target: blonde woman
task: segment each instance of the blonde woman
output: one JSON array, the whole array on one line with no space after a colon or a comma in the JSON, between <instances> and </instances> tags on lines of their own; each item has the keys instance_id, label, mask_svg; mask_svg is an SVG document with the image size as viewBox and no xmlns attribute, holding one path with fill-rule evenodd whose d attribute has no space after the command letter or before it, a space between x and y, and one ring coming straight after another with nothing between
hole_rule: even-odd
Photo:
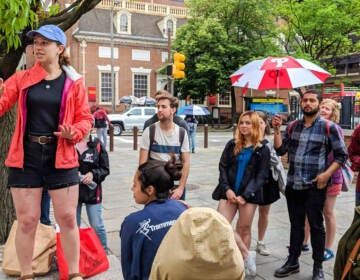
<instances>
[{"instance_id":1,"label":"blonde woman","mask_svg":"<svg viewBox=\"0 0 360 280\"><path fill-rule=\"evenodd\" d=\"M336 219L334 211L335 204L337 196L340 194L342 187L343 180L341 168L340 168L331 176L331 185L328 186L326 199L323 211L324 215L325 223L325 244L324 261L330 260L334 257L334 253L332 249L335 237L336 231ZM340 104L332 99L324 99L320 104L320 114L323 118L333 122L338 123L340 119ZM306 246L310 235L310 227L306 219L305 239L304 237L303 248L307 247ZM328 156L329 162L330 164L333 160L333 155L331 151ZM337 125L337 129L338 129L341 135L343 135L341 127Z\"/></svg>"},{"instance_id":2,"label":"blonde woman","mask_svg":"<svg viewBox=\"0 0 360 280\"><path fill-rule=\"evenodd\" d=\"M265 183L268 177L269 171L270 154L269 150L265 145L261 144L262 136L260 133L260 122L257 113L252 111L246 111L240 116L235 137L227 143L221 157L219 164L219 182L212 196L214 200L219 200L218 210L231 224L238 211L238 219L235 230L235 238L245 261L245 273L254 276L256 275L256 255L255 251L249 251L251 243L251 227L255 211L258 204L262 202L262 187Z\"/></svg>"}]
</instances>

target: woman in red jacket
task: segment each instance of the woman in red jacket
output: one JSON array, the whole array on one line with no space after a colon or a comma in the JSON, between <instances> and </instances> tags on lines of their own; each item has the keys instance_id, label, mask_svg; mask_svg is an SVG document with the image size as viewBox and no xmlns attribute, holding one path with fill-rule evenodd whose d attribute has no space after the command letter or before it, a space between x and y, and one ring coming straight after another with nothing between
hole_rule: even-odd
<instances>
[{"instance_id":1,"label":"woman in red jacket","mask_svg":"<svg viewBox=\"0 0 360 280\"><path fill-rule=\"evenodd\" d=\"M63 31L54 25L44 25L37 30L33 30L27 33L28 37L34 39L33 47L36 63L32 68L16 73L4 82L0 78L0 117L17 103L17 117L15 130L5 163L9 169L8 186L10 188L15 207L18 224L15 244L21 272L21 279L34 279L31 262L33 254L35 233L40 215L40 205L42 189L47 189L52 199L55 217L61 231L61 240L64 252L69 268L69 279L83 279L79 273L79 237L76 219L76 208L78 200L78 159L74 144L80 141L91 127L92 120L82 79L69 64L69 60L65 53L66 37Z\"/></svg>"}]
</instances>

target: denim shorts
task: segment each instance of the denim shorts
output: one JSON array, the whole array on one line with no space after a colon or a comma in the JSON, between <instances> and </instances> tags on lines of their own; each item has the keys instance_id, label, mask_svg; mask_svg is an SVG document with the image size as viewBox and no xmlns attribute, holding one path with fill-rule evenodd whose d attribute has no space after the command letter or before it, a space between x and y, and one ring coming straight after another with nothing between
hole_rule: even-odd
<instances>
[{"instance_id":1,"label":"denim shorts","mask_svg":"<svg viewBox=\"0 0 360 280\"><path fill-rule=\"evenodd\" d=\"M57 142L49 144L42 145L38 143L30 141L24 138L24 163L23 168L15 168L11 167L9 168L8 187L21 188L35 188L42 187L49 190L59 189L74 185L79 184L78 168L60 169L55 168L55 157L57 145Z\"/></svg>"}]
</instances>

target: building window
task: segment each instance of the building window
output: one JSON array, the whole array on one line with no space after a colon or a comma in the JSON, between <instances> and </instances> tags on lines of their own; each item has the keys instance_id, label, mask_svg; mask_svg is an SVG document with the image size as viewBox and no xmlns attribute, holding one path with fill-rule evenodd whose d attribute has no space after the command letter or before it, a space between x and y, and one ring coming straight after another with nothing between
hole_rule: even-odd
<instances>
[{"instance_id":1,"label":"building window","mask_svg":"<svg viewBox=\"0 0 360 280\"><path fill-rule=\"evenodd\" d=\"M101 75L101 81L100 89L101 87L100 96L100 103L111 103L112 101L112 92L111 77L111 73L103 72L99 75Z\"/></svg>"},{"instance_id":2,"label":"building window","mask_svg":"<svg viewBox=\"0 0 360 280\"><path fill-rule=\"evenodd\" d=\"M98 49L98 54L99 58L111 58L111 49L110 47L106 47L100 46ZM114 47L113 50L114 59L118 59L119 57L119 55L118 48Z\"/></svg>"},{"instance_id":3,"label":"building window","mask_svg":"<svg viewBox=\"0 0 360 280\"><path fill-rule=\"evenodd\" d=\"M197 105L204 105L204 100L202 98L198 97L193 97L191 98L192 104Z\"/></svg>"},{"instance_id":4,"label":"building window","mask_svg":"<svg viewBox=\"0 0 360 280\"><path fill-rule=\"evenodd\" d=\"M128 32L128 16L125 14L121 14L120 19L120 32Z\"/></svg>"},{"instance_id":5,"label":"building window","mask_svg":"<svg viewBox=\"0 0 360 280\"><path fill-rule=\"evenodd\" d=\"M148 83L149 79L148 80L148 75L138 74L134 74L134 83L133 81L134 89L134 94L132 94L136 97L148 96L148 91L149 87Z\"/></svg>"},{"instance_id":6,"label":"building window","mask_svg":"<svg viewBox=\"0 0 360 280\"><path fill-rule=\"evenodd\" d=\"M139 50L133 49L132 52L132 60L141 61L150 61L150 51L144 50Z\"/></svg>"},{"instance_id":7,"label":"building window","mask_svg":"<svg viewBox=\"0 0 360 280\"><path fill-rule=\"evenodd\" d=\"M169 19L168 21L167 19L167 23L166 26L167 24L167 29L165 30L169 30L170 28L170 36L173 37L174 35L174 31L173 33L174 29L174 26L173 21Z\"/></svg>"},{"instance_id":8,"label":"building window","mask_svg":"<svg viewBox=\"0 0 360 280\"><path fill-rule=\"evenodd\" d=\"M230 92L226 92L226 93L219 94L218 97L218 106L221 106L226 107L231 106L231 94Z\"/></svg>"}]
</instances>

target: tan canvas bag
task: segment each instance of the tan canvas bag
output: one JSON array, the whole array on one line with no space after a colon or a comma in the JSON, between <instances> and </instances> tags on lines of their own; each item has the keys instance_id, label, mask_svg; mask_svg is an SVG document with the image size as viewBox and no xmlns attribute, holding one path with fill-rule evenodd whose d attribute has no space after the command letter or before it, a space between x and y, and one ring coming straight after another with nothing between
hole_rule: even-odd
<instances>
[{"instance_id":1,"label":"tan canvas bag","mask_svg":"<svg viewBox=\"0 0 360 280\"><path fill-rule=\"evenodd\" d=\"M50 270L53 259L55 255L56 247L56 232L54 227L45 225L39 223L36 232L35 237L35 241L33 259L32 264L33 272L37 275L42 275L47 274ZM15 246L15 235L18 224L16 220L15 220L10 231L9 236L5 244L3 254L2 271L9 275L16 276L20 275L20 269L17 257Z\"/></svg>"}]
</instances>

